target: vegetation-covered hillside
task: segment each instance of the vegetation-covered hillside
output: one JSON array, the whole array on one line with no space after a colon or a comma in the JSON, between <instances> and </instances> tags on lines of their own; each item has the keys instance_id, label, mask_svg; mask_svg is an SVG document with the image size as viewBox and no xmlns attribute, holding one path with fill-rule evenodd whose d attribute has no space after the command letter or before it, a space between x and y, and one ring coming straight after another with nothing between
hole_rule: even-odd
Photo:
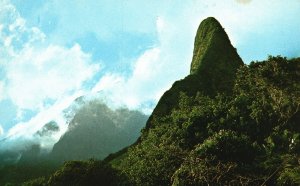
<instances>
[{"instance_id":1,"label":"vegetation-covered hillside","mask_svg":"<svg viewBox=\"0 0 300 186\"><path fill-rule=\"evenodd\" d=\"M196 38L191 74L184 79L175 83L170 90L165 93L159 102L137 142L129 147L109 156L103 161L92 160L67 162L57 171L48 177L44 177L24 183L24 185L123 185L154 186L231 185L300 185L300 58L288 59L280 56L274 57L270 56L266 61L254 62L248 65L243 65L238 55L232 46L224 30L214 18L209 18L200 24ZM195 55L195 50L199 55Z\"/></svg>"},{"instance_id":2,"label":"vegetation-covered hillside","mask_svg":"<svg viewBox=\"0 0 300 186\"><path fill-rule=\"evenodd\" d=\"M238 71L233 94L229 96L220 94L212 98L199 92L195 97L188 97L182 93L179 102L179 107L173 110L171 114L158 118L153 122L154 126L142 135L140 143L129 149L122 161L112 161L113 165L127 176L131 185L260 185L264 184L271 185L300 185L300 128L299 124L300 118L300 58L290 60L280 57L270 57L267 61L252 63L248 66L241 67Z\"/></svg>"},{"instance_id":3,"label":"vegetation-covered hillside","mask_svg":"<svg viewBox=\"0 0 300 186\"><path fill-rule=\"evenodd\" d=\"M177 81L173 84L172 88L165 92L159 101L151 116L147 123L147 128L151 127L152 118L158 116L158 117L170 114L173 108L177 107L180 94L182 92L189 96L195 96L199 91L205 94L205 95L214 96L219 93L231 94L236 72L237 70L243 63L236 50L232 45L225 31L217 20L213 17L209 17L201 22L196 34L194 48L193 57L191 65L191 72L188 76L181 80Z\"/></svg>"},{"instance_id":4,"label":"vegetation-covered hillside","mask_svg":"<svg viewBox=\"0 0 300 186\"><path fill-rule=\"evenodd\" d=\"M265 61L252 63L239 68L232 95L219 94L214 97L207 96L200 92L195 97L189 97L182 93L179 100L179 106L169 114L155 119L150 130L144 130L139 143L113 156L108 157L104 162L93 161L85 162L69 162L49 178L28 182L29 185L35 183L50 185L85 185L84 180L88 180L89 185L131 185L239 185L300 185L300 128L299 124L300 118L300 58L288 60L282 57L270 57Z\"/></svg>"}]
</instances>

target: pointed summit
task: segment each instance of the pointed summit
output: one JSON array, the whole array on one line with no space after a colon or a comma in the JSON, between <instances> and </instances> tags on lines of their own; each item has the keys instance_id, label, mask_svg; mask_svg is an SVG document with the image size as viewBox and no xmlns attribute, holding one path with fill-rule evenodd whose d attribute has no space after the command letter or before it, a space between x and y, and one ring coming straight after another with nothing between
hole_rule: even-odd
<instances>
[{"instance_id":1,"label":"pointed summit","mask_svg":"<svg viewBox=\"0 0 300 186\"><path fill-rule=\"evenodd\" d=\"M190 75L181 80L175 82L169 90L163 94L147 123L146 128L150 128L153 118L163 116L169 114L172 110L178 106L178 103L180 92L182 92L189 96L195 96L199 91L205 95L212 97L218 94L218 93L231 94L232 92L235 79L235 75L237 70L243 63L236 50L232 45L226 33L219 22L214 17L209 17L202 21L197 31L195 39L194 49Z\"/></svg>"},{"instance_id":2,"label":"pointed summit","mask_svg":"<svg viewBox=\"0 0 300 186\"><path fill-rule=\"evenodd\" d=\"M243 63L236 50L232 45L225 31L220 24L214 17L209 17L202 21L198 28L197 33L195 39L193 57L191 65L191 71L190 69L191 74L206 73L210 70L210 73L215 72L217 73L224 70L231 75L231 70L235 71L238 67L243 64Z\"/></svg>"}]
</instances>

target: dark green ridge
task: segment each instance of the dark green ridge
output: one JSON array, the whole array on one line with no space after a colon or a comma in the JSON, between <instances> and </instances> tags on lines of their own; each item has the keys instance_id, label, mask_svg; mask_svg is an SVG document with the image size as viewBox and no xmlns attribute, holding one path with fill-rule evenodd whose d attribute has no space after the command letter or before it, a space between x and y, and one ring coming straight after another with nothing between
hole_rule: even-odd
<instances>
[{"instance_id":1,"label":"dark green ridge","mask_svg":"<svg viewBox=\"0 0 300 186\"><path fill-rule=\"evenodd\" d=\"M193 56L190 75L181 80L175 82L170 89L163 94L147 123L146 128L149 128L153 119L170 113L172 109L176 108L178 104L178 99L181 91L189 96L193 96L197 94L197 92L201 92L206 95L210 96L214 96L218 93L230 94L234 83L236 71L243 63L235 48L232 45L226 33L218 21L214 17L209 17L202 21L197 31L195 39Z\"/></svg>"}]
</instances>

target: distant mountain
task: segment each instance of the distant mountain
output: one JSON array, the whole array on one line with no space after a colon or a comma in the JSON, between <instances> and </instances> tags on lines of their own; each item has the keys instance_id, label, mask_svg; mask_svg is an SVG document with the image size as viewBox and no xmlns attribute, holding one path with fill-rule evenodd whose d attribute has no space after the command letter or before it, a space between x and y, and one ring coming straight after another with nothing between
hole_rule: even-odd
<instances>
[{"instance_id":1,"label":"distant mountain","mask_svg":"<svg viewBox=\"0 0 300 186\"><path fill-rule=\"evenodd\" d=\"M54 133L55 133L59 131L59 127L55 121L51 121L47 123L40 129L40 130L35 133L35 135L42 137L43 136L50 136Z\"/></svg>"},{"instance_id":2,"label":"distant mountain","mask_svg":"<svg viewBox=\"0 0 300 186\"><path fill-rule=\"evenodd\" d=\"M140 135L141 129L145 126L148 116L138 111L129 110L125 108L121 108L114 110L110 109L103 101L96 99L90 99L82 96L76 99L68 108L64 110L64 114L67 120L68 129L54 145L52 150L44 149L38 141L24 141L27 147L22 150L17 150L5 151L0 153L0 185L5 185L5 183L19 183L29 179L50 174L61 165L64 161L73 160L86 160L91 158L102 159L112 153L116 152L129 145L135 142ZM51 139L51 135L56 135L60 129L58 125L55 121L50 121L33 135L38 139Z\"/></svg>"},{"instance_id":3,"label":"distant mountain","mask_svg":"<svg viewBox=\"0 0 300 186\"><path fill-rule=\"evenodd\" d=\"M144 127L148 116L145 115L138 111L131 111L125 108L121 109L113 110L100 101L94 100L87 103L81 108L79 109L70 123L67 131L54 146L50 156L51 158L62 161L69 160L80 160L92 158L102 159L111 153L113 153L133 143L138 137L142 128Z\"/></svg>"}]
</instances>

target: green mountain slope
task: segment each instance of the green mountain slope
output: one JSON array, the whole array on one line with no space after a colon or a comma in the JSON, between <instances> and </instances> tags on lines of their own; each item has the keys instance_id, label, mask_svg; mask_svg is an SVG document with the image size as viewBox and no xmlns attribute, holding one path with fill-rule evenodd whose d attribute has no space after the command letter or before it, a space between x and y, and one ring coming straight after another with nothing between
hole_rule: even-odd
<instances>
[{"instance_id":1,"label":"green mountain slope","mask_svg":"<svg viewBox=\"0 0 300 186\"><path fill-rule=\"evenodd\" d=\"M235 71L239 66L243 64L242 60L237 53L235 48L232 46L230 41L225 31L222 27L220 23L213 17L209 17L202 21L198 28L197 33L195 38L194 47L193 57L190 70L191 74L199 74L204 73L207 75L213 76L213 78L219 78L221 77L216 77L216 74L224 73L223 75L234 77ZM222 80L218 79L216 80Z\"/></svg>"},{"instance_id":2,"label":"green mountain slope","mask_svg":"<svg viewBox=\"0 0 300 186\"><path fill-rule=\"evenodd\" d=\"M153 122L153 127L143 133L139 143L129 149L122 159L117 161L111 161L112 165L128 177L130 185L264 185L300 185L300 129L299 125L300 117L300 58L288 60L281 57L270 57L268 60L241 67L238 72L232 95L220 94L214 97L210 97L200 92L195 96L190 97L182 93L179 99L179 107L172 110L170 114L158 117Z\"/></svg>"},{"instance_id":3,"label":"green mountain slope","mask_svg":"<svg viewBox=\"0 0 300 186\"><path fill-rule=\"evenodd\" d=\"M147 127L151 127L152 118L169 114L172 109L177 107L180 92L183 92L189 96L195 96L199 91L204 93L205 95L214 96L218 93L231 93L236 71L243 63L236 50L232 45L226 33L218 21L214 17L209 17L200 23L195 39L194 49L190 75L181 80L175 82L171 88L162 96L149 119L147 123Z\"/></svg>"},{"instance_id":4,"label":"green mountain slope","mask_svg":"<svg viewBox=\"0 0 300 186\"><path fill-rule=\"evenodd\" d=\"M300 185L300 58L290 59L278 56L274 57L270 56L267 60L259 62L253 62L249 65L243 65L222 27L214 18L208 18L201 23L196 36L194 55L191 68L191 74L184 79L174 83L171 89L164 94L148 121L146 129L142 131L142 135L135 144L107 158L102 162L95 161L66 163L63 167L50 177L31 181L26 184L30 185L38 184L43 185L86 185L105 185L109 183L113 185L161 186L232 185Z\"/></svg>"}]
</instances>

